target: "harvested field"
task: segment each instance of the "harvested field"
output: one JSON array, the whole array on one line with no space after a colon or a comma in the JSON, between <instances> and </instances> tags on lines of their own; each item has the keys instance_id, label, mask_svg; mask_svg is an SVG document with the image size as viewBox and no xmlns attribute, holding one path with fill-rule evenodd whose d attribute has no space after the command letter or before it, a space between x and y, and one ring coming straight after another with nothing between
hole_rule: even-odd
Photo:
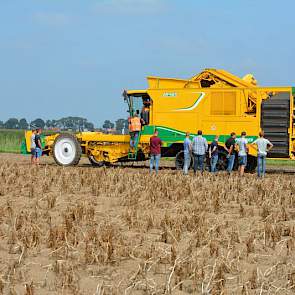
<instances>
[{"instance_id":1,"label":"harvested field","mask_svg":"<svg viewBox=\"0 0 295 295\"><path fill-rule=\"evenodd\" d=\"M184 177L179 171L161 170L159 176L150 176L147 169L123 168L94 168L87 166L64 168L53 165L51 158L44 160L46 164L37 168L28 165L29 158L18 155L0 155L0 294L105 294L295 294L295 198L295 184L292 175L269 175L262 181L251 174L241 179L235 175L229 177L224 174L214 175L209 174Z\"/></svg>"}]
</instances>

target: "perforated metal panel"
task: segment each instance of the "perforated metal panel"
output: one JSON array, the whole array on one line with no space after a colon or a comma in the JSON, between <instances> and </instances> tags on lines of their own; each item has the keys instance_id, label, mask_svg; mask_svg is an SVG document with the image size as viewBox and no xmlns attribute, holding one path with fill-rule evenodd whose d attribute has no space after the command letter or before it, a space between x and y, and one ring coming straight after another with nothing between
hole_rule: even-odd
<instances>
[{"instance_id":1,"label":"perforated metal panel","mask_svg":"<svg viewBox=\"0 0 295 295\"><path fill-rule=\"evenodd\" d=\"M289 156L289 137L288 130L290 122L290 92L282 92L273 96L266 100L262 103L261 114L261 127L264 131L265 137L271 141L274 145L268 156L271 157L278 157L284 158Z\"/></svg>"}]
</instances>

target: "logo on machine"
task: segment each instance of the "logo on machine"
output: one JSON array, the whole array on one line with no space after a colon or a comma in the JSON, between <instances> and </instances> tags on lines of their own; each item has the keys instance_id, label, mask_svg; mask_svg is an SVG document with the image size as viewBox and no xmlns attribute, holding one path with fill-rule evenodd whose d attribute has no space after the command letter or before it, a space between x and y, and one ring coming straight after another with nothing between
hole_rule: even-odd
<instances>
[{"instance_id":1,"label":"logo on machine","mask_svg":"<svg viewBox=\"0 0 295 295\"><path fill-rule=\"evenodd\" d=\"M204 98L205 94L204 92L193 92L199 94L198 98L196 100L193 105L189 106L190 107L180 108L176 109L175 111L190 111L195 109L202 100Z\"/></svg>"},{"instance_id":2,"label":"logo on machine","mask_svg":"<svg viewBox=\"0 0 295 295\"><path fill-rule=\"evenodd\" d=\"M217 128L215 124L212 124L211 126L211 130L214 131L216 131Z\"/></svg>"},{"instance_id":3,"label":"logo on machine","mask_svg":"<svg viewBox=\"0 0 295 295\"><path fill-rule=\"evenodd\" d=\"M177 95L177 93L175 92L164 92L163 95L163 97L176 97Z\"/></svg>"},{"instance_id":4,"label":"logo on machine","mask_svg":"<svg viewBox=\"0 0 295 295\"><path fill-rule=\"evenodd\" d=\"M247 137L248 142L251 143L255 140L253 137Z\"/></svg>"}]
</instances>

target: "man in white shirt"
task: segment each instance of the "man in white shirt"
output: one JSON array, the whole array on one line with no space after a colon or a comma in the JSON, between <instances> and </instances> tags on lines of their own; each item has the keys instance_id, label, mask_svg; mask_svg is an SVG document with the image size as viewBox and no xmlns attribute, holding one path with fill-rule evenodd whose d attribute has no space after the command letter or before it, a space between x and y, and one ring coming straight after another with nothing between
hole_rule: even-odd
<instances>
[{"instance_id":1,"label":"man in white shirt","mask_svg":"<svg viewBox=\"0 0 295 295\"><path fill-rule=\"evenodd\" d=\"M35 164L35 152L36 146L35 141L36 129L34 126L32 129L32 133L30 139L31 156L31 164Z\"/></svg>"},{"instance_id":2,"label":"man in white shirt","mask_svg":"<svg viewBox=\"0 0 295 295\"><path fill-rule=\"evenodd\" d=\"M266 164L266 159L267 153L273 146L273 145L268 139L264 138L264 133L262 130L259 134L259 138L255 140L252 144L255 145L253 144L257 145L257 153L258 151L257 158L257 162L258 166L257 167L257 171L258 177L263 177L265 176Z\"/></svg>"},{"instance_id":3,"label":"man in white shirt","mask_svg":"<svg viewBox=\"0 0 295 295\"><path fill-rule=\"evenodd\" d=\"M190 157L192 146L192 144L190 138L190 133L188 132L186 132L186 136L184 140L183 147L184 145L184 162L183 171L184 175L187 175L188 173L189 168L191 160L191 155Z\"/></svg>"},{"instance_id":4,"label":"man in white shirt","mask_svg":"<svg viewBox=\"0 0 295 295\"><path fill-rule=\"evenodd\" d=\"M239 168L240 176L242 176L244 175L244 171L247 164L247 160L248 146L247 148L248 141L246 138L246 133L247 132L243 131L240 138L236 139L236 143L239 149L238 155L239 163Z\"/></svg>"}]
</instances>

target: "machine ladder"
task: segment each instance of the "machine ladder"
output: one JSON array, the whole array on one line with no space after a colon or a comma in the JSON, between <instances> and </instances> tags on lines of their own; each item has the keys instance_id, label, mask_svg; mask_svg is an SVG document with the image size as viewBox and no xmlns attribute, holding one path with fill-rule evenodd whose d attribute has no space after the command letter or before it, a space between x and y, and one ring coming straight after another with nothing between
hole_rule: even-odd
<instances>
[{"instance_id":1,"label":"machine ladder","mask_svg":"<svg viewBox=\"0 0 295 295\"><path fill-rule=\"evenodd\" d=\"M141 130L138 134L138 135L134 144L134 147L132 147L130 146L128 154L128 160L136 160L137 158L138 151L138 147L140 140L141 134Z\"/></svg>"}]
</instances>

